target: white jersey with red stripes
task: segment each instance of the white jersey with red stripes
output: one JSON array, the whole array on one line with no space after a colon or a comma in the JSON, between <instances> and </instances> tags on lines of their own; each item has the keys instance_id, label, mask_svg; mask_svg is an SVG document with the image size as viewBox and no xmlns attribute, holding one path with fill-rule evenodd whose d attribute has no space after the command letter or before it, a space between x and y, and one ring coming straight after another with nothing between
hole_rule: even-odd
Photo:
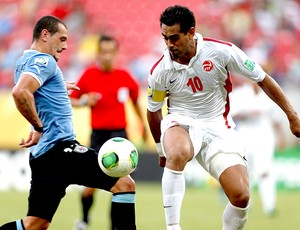
<instances>
[{"instance_id":1,"label":"white jersey with red stripes","mask_svg":"<svg viewBox=\"0 0 300 230\"><path fill-rule=\"evenodd\" d=\"M148 78L148 110L154 112L163 107L165 101L164 98L168 95L168 113L173 114L178 114L205 121L213 121L222 119L229 128L232 121L229 112L230 107L228 94L232 91L232 84L230 76L230 72L234 71L238 75L246 77L255 82L259 82L263 80L266 74L260 66L252 60L241 50L232 43L217 40L209 38L204 38L196 32L195 37L197 41L197 49L196 54L190 61L188 65L179 64L171 59L168 49L163 52L163 56L155 63L150 72Z\"/></svg>"}]
</instances>

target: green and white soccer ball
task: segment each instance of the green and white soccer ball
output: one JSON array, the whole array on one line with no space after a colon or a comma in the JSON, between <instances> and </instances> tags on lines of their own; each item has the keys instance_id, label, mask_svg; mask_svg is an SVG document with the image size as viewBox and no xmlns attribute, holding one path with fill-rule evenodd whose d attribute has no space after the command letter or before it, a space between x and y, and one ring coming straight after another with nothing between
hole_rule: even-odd
<instances>
[{"instance_id":1,"label":"green and white soccer ball","mask_svg":"<svg viewBox=\"0 0 300 230\"><path fill-rule=\"evenodd\" d=\"M124 138L119 137L115 137L108 140L102 145L99 151L98 156L98 162L103 172L109 176L114 177L123 177L128 175L132 173L136 169L138 162L138 152L136 148L133 143L128 140Z\"/></svg>"}]
</instances>

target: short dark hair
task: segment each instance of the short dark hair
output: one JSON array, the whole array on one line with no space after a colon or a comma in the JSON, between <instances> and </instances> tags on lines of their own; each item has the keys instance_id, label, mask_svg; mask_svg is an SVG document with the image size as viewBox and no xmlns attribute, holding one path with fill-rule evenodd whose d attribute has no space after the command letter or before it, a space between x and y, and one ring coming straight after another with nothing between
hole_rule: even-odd
<instances>
[{"instance_id":1,"label":"short dark hair","mask_svg":"<svg viewBox=\"0 0 300 230\"><path fill-rule=\"evenodd\" d=\"M45 16L39 19L35 25L33 32L33 41L39 38L43 29L47 29L51 35L56 34L54 33L58 32L58 25L61 24L65 26L65 28L67 28L66 24L60 19L54 16L50 15L46 16Z\"/></svg>"},{"instance_id":2,"label":"short dark hair","mask_svg":"<svg viewBox=\"0 0 300 230\"><path fill-rule=\"evenodd\" d=\"M99 45L100 47L100 43L104 41L114 41L116 44L117 49L119 45L117 39L115 37L105 34L101 34L103 35L100 35L99 41Z\"/></svg>"},{"instance_id":3,"label":"short dark hair","mask_svg":"<svg viewBox=\"0 0 300 230\"><path fill-rule=\"evenodd\" d=\"M168 26L172 26L178 24L180 25L180 29L182 33L187 34L191 27L195 27L195 20L194 13L186 7L178 5L174 5L167 8L163 12L160 17L160 25L161 27L163 23L164 24Z\"/></svg>"}]
</instances>

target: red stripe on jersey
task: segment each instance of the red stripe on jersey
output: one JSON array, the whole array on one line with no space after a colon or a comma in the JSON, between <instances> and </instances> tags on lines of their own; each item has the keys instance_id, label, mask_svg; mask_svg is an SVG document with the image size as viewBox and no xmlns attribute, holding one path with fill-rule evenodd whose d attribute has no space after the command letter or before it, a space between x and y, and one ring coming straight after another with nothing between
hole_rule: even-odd
<instances>
[{"instance_id":1,"label":"red stripe on jersey","mask_svg":"<svg viewBox=\"0 0 300 230\"><path fill-rule=\"evenodd\" d=\"M224 41L211 38L206 38L208 37L202 39L205 41L208 41L215 42L223 44L230 46L232 46L232 43Z\"/></svg>"},{"instance_id":2,"label":"red stripe on jersey","mask_svg":"<svg viewBox=\"0 0 300 230\"><path fill-rule=\"evenodd\" d=\"M163 58L164 56L163 54L158 61L154 64L150 71L151 76L153 72L156 67Z\"/></svg>"},{"instance_id":3,"label":"red stripe on jersey","mask_svg":"<svg viewBox=\"0 0 300 230\"><path fill-rule=\"evenodd\" d=\"M225 110L223 114L223 116L225 120L225 125L228 127L226 128L231 128L231 127L228 123L228 116L230 109L229 93L232 91L232 84L231 77L229 72L227 72L227 79L226 79L224 88L226 89L227 93L226 99Z\"/></svg>"}]
</instances>

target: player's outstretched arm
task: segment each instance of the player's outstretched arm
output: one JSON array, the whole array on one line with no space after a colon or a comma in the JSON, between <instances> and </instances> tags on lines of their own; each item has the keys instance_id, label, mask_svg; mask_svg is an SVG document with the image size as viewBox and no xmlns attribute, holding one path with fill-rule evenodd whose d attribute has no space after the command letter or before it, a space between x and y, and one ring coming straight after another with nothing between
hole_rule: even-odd
<instances>
[{"instance_id":1,"label":"player's outstretched arm","mask_svg":"<svg viewBox=\"0 0 300 230\"><path fill-rule=\"evenodd\" d=\"M300 120L297 113L283 92L282 88L278 85L274 79L268 75L267 74L263 81L258 83L258 84L271 99L283 110L287 117L289 121L290 127L291 132L297 137L299 138L300 136Z\"/></svg>"}]
</instances>

